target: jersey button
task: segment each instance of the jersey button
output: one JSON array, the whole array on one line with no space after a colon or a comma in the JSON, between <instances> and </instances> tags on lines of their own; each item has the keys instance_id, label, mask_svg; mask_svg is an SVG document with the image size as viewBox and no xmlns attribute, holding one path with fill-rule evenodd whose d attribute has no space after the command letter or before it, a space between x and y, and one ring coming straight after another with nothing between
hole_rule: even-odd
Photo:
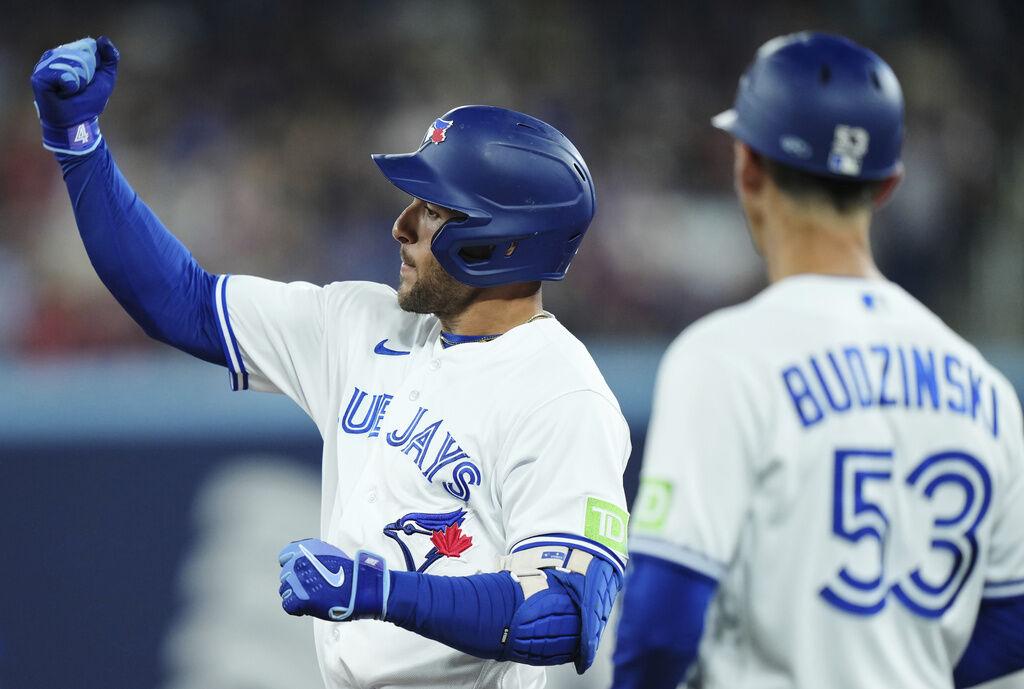
<instances>
[{"instance_id":1,"label":"jersey button","mask_svg":"<svg viewBox=\"0 0 1024 689\"><path fill-rule=\"evenodd\" d=\"M410 392L409 397L410 400L413 401L417 400L419 396L419 392L420 391L414 390Z\"/></svg>"},{"instance_id":2,"label":"jersey button","mask_svg":"<svg viewBox=\"0 0 1024 689\"><path fill-rule=\"evenodd\" d=\"M377 499L375 491L371 490L372 491L369 491L367 499L369 503L374 503Z\"/></svg>"},{"instance_id":3,"label":"jersey button","mask_svg":"<svg viewBox=\"0 0 1024 689\"><path fill-rule=\"evenodd\" d=\"M436 360L432 360L429 364L430 369L435 371L439 369L441 365L441 361L434 359Z\"/></svg>"}]
</instances>

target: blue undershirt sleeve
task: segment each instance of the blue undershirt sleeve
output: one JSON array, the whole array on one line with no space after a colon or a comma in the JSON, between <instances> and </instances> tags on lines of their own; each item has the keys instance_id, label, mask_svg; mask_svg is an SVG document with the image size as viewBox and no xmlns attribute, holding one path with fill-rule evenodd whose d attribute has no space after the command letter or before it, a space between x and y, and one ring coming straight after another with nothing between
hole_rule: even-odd
<instances>
[{"instance_id":1,"label":"blue undershirt sleeve","mask_svg":"<svg viewBox=\"0 0 1024 689\"><path fill-rule=\"evenodd\" d=\"M971 638L963 655L954 670L954 685L958 689L972 686L1001 677L1024 668L1024 596L1003 599L997 598L983 599Z\"/></svg>"},{"instance_id":2,"label":"blue undershirt sleeve","mask_svg":"<svg viewBox=\"0 0 1024 689\"><path fill-rule=\"evenodd\" d=\"M473 656L490 659L501 659L503 654L504 636L515 611L523 601L522 591L507 572L459 577L434 576L416 572L391 572L391 589L387 604L386 620L404 628Z\"/></svg>"},{"instance_id":3,"label":"blue undershirt sleeve","mask_svg":"<svg viewBox=\"0 0 1024 689\"><path fill-rule=\"evenodd\" d=\"M219 333L214 306L215 277L200 267L187 249L169 232L129 185L116 166L104 139L93 153L82 156L58 154L80 234L90 260L102 282L130 316L152 337L209 362L224 365L227 361Z\"/></svg>"},{"instance_id":4,"label":"blue undershirt sleeve","mask_svg":"<svg viewBox=\"0 0 1024 689\"><path fill-rule=\"evenodd\" d=\"M613 658L614 672L613 689L675 689L685 676L696 657L703 632L705 615L717 587L714 579L681 565L649 555L633 553L624 589L622 614L618 627L616 647Z\"/></svg>"},{"instance_id":5,"label":"blue undershirt sleeve","mask_svg":"<svg viewBox=\"0 0 1024 689\"><path fill-rule=\"evenodd\" d=\"M604 579L600 575L608 565L591 563L588 574L550 569L543 570L546 582L545 588L525 598L522 588L507 571L458 577L439 576L416 572L392 572L385 617L387 621L476 657L541 666L574 662L580 674L592 663L598 639L586 643L584 638L590 634L600 635L600 629L586 623L584 615L604 614L606 620L607 611L591 609L586 594L591 568L595 572L593 583L598 584Z\"/></svg>"}]
</instances>

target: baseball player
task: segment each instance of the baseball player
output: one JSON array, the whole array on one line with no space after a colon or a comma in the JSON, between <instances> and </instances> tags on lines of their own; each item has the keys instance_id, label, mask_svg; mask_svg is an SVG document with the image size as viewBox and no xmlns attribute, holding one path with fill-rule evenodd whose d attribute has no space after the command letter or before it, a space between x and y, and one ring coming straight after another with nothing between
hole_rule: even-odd
<instances>
[{"instance_id":1,"label":"baseball player","mask_svg":"<svg viewBox=\"0 0 1024 689\"><path fill-rule=\"evenodd\" d=\"M968 686L1024 667L1024 455L1020 403L1011 385L971 346L901 288L883 278L873 261L868 238L872 212L892 193L902 175L903 99L896 75L877 55L842 37L802 32L766 42L740 81L735 106L712 121L735 138L735 184L754 243L766 261L770 286L748 303L721 310L693 324L672 344L660 367L631 540L631 563L614 660L616 689L674 687L695 666L694 684L707 688L928 689Z\"/></svg>"},{"instance_id":2,"label":"baseball player","mask_svg":"<svg viewBox=\"0 0 1024 689\"><path fill-rule=\"evenodd\" d=\"M97 122L114 86L119 54L107 38L81 40L46 52L31 77L46 145L62 165L82 239L98 274L125 309L152 336L200 358L227 366L233 389L275 391L288 395L312 417L324 439L321 537L292 542L280 553L282 606L289 614L314 616L316 645L325 683L330 687L542 687L545 665L573 662L581 674L591 663L623 572L627 518L621 477L630 451L628 429L614 398L586 350L541 304L540 280L562 280L595 212L594 186L584 160L566 136L537 118L496 107L470 106L455 109L432 122L415 153L372 156L386 178L413 198L390 230L398 245L399 289L362 281L321 286L206 273L137 196L118 171Z\"/></svg>"}]
</instances>

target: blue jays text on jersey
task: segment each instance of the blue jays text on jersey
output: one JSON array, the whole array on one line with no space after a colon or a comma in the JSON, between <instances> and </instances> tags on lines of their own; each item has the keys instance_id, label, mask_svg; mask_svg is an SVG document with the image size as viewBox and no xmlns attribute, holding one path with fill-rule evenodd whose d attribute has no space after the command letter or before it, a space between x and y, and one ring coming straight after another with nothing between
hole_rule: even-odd
<instances>
[{"instance_id":1,"label":"blue jays text on jersey","mask_svg":"<svg viewBox=\"0 0 1024 689\"><path fill-rule=\"evenodd\" d=\"M471 488L482 483L482 474L478 466L448 430L444 430L444 440L440 439L439 431L444 423L443 419L432 420L426 407L419 407L411 419L404 422L400 421L391 431L382 432L381 426L394 395L386 393L371 394L355 386L348 403L339 420L341 427L346 433L354 435L364 434L369 438L378 438L407 455L428 482L432 483L440 470L450 467L443 475L452 477L450 481L441 480L441 485L450 495L465 502L469 501Z\"/></svg>"},{"instance_id":2,"label":"blue jays text on jersey","mask_svg":"<svg viewBox=\"0 0 1024 689\"><path fill-rule=\"evenodd\" d=\"M994 438L999 436L999 404L996 387L969 363L965 363L955 354L912 345L895 345L878 343L869 345L847 345L809 355L806 361L783 368L780 374L799 420L805 428L815 426L833 413L843 413L855 408L888 407L948 412L966 416L984 425Z\"/></svg>"}]
</instances>

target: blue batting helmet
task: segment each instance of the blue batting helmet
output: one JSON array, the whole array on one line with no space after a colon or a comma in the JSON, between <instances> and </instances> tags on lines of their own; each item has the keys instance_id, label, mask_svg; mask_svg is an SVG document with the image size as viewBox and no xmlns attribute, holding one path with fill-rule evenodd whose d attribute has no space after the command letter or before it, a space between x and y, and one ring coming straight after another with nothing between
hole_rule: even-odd
<instances>
[{"instance_id":1,"label":"blue batting helmet","mask_svg":"<svg viewBox=\"0 0 1024 689\"><path fill-rule=\"evenodd\" d=\"M430 247L439 264L459 282L480 287L517 282L563 279L594 214L596 201L594 186L584 160L573 144L555 128L529 115L497 107L473 105L453 109L432 123L417 151L405 154L371 156L393 185L415 197L460 212L467 217L448 221L434 236ZM491 247L488 257L480 257L487 252L462 252L474 247Z\"/></svg>"},{"instance_id":2,"label":"blue batting helmet","mask_svg":"<svg viewBox=\"0 0 1024 689\"><path fill-rule=\"evenodd\" d=\"M843 37L813 32L803 32L774 38L762 46L740 80L734 107L712 119L713 125L728 132L759 153L782 164L816 175L857 180L880 180L900 172L904 106L901 87L892 69L876 54Z\"/></svg>"}]
</instances>

